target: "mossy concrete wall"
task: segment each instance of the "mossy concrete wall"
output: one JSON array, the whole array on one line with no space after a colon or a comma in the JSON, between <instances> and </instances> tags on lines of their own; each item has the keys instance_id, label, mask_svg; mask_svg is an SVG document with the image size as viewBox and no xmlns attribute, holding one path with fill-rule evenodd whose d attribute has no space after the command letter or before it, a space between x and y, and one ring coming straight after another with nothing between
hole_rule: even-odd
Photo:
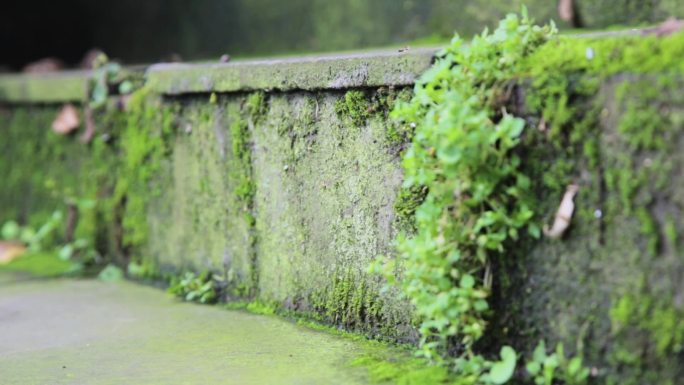
<instances>
[{"instance_id":1,"label":"mossy concrete wall","mask_svg":"<svg viewBox=\"0 0 684 385\"><path fill-rule=\"evenodd\" d=\"M394 210L394 201L402 181L398 152L387 136L387 105L377 107L377 111L355 120L339 113L339 103L345 99L345 91L308 92L298 91L289 93L220 95L212 104L205 95L171 99L166 102L178 105L174 133L170 145L171 155L162 161L154 183L158 183L160 195L151 200L147 214L148 240L141 250L164 270L185 269L225 272L231 297L257 296L261 301L272 302L289 309L320 316L336 324L405 339L412 336L408 306L391 295L380 295L381 282L365 272L376 255L392 253L390 245L397 233ZM360 90L363 113L377 100L391 98L390 91ZM247 144L251 160L246 169L239 159L241 141ZM248 103L255 100L262 104L250 112ZM254 191L242 191L246 177Z\"/></svg>"},{"instance_id":2,"label":"mossy concrete wall","mask_svg":"<svg viewBox=\"0 0 684 385\"><path fill-rule=\"evenodd\" d=\"M81 72L38 77L5 75L0 81L4 151L2 173L9 186L0 193L3 208L0 221L15 219L36 226L55 210L65 210L68 199L100 201L100 205L84 214L78 224L98 239L98 248L121 263L136 261L165 274L187 270L216 272L225 277L229 298L253 298L351 329L404 341L416 340L409 305L394 292L384 292L382 279L367 273L368 266L378 255L393 254L391 244L402 225L397 220L393 204L401 185L400 140L388 133L390 109L398 98L405 97L416 77L430 65L434 48L400 53L396 51L227 64L151 66L144 91L139 91L125 113L113 107L99 113L96 122L98 134L90 144L79 143L79 136L57 136L49 127L62 102L82 100L88 81ZM52 179L72 190L53 192ZM63 93L54 95L56 81Z\"/></svg>"},{"instance_id":3,"label":"mossy concrete wall","mask_svg":"<svg viewBox=\"0 0 684 385\"><path fill-rule=\"evenodd\" d=\"M55 98L33 86L41 81L27 76L0 77L0 132L2 136L0 163L0 221L15 219L36 224L71 198L102 201L79 222L80 231L97 239L100 250L111 252L124 262L129 258L151 264L161 271L212 270L225 276L230 297L254 298L372 335L415 342L410 305L366 270L376 255L393 255L392 241L406 223L395 207L402 181L400 158L405 141L388 114L396 100L406 96L416 76L430 66L432 50L407 53L388 53L267 62L152 67L147 73L147 86L127 113L113 110L98 115L98 138L86 146L73 137L58 137L48 128L61 100L79 99L80 88ZM569 350L583 353L596 374L625 383L677 383L684 367L684 262L681 251L682 212L682 134L684 110L681 74L622 75L606 80L591 101L572 100L575 120L597 113L588 123L600 126L597 142L601 153L589 164L573 159L570 149L530 147L527 159L532 176L541 176L548 165L571 162L567 178L580 184L572 226L562 240L541 240L519 259L498 268L490 336L498 342L515 341L531 350L541 336L549 342L564 341ZM541 208L551 222L565 186L539 189Z\"/></svg>"}]
</instances>

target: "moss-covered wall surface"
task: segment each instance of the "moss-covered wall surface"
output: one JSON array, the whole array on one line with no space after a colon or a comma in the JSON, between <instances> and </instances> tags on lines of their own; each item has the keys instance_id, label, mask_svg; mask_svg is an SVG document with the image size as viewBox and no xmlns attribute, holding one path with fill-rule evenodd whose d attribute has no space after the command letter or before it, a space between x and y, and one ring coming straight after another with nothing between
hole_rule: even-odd
<instances>
[{"instance_id":1,"label":"moss-covered wall surface","mask_svg":"<svg viewBox=\"0 0 684 385\"><path fill-rule=\"evenodd\" d=\"M575 147L562 139L563 150L547 143L547 148L530 149L532 172L550 179L537 181L544 221L551 224L568 182L579 185L571 227L561 239L544 238L533 245L526 245L515 261L500 266L500 280L495 286L495 308L497 313L491 328L491 338L512 341L531 350L539 339L564 342L566 349L583 355L601 381L608 384L681 384L684 367L684 258L680 248L683 222L681 218L683 181L681 176L684 104L681 94L683 84L681 76L624 74L615 76L601 84L599 93L584 102L587 109L573 112L574 117L594 115L590 120L591 129L597 136L584 136ZM568 158L568 153L585 151L594 139L599 153L587 150L588 157L579 156ZM563 170L553 178L548 171L567 161L554 171Z\"/></svg>"},{"instance_id":2,"label":"moss-covered wall surface","mask_svg":"<svg viewBox=\"0 0 684 385\"><path fill-rule=\"evenodd\" d=\"M425 192L402 192L401 154L410 135L388 115L397 99L408 97L411 83L429 64L432 52L424 52L408 61L399 54L352 64L373 76L347 76L343 86L332 86L329 79L346 75L326 73L298 88L294 82L279 90L287 73L280 73L271 88L268 79L244 80L214 94L210 86L221 77L221 66L212 66L211 78L202 83L202 67L160 68L149 73L150 83L131 97L125 112L112 108L97 115L98 136L86 145L75 136L57 136L49 127L60 105L53 100L2 91L7 79L0 78L0 149L0 222L11 219L36 224L73 201L94 200L95 208L83 209L77 232L95 240L100 251L122 263L138 261L156 272L211 271L223 277L226 299L255 299L339 326L401 341L417 341L411 306L367 268L380 255L394 256L393 242L400 232L411 230L412 197L419 201ZM584 355L593 375L610 383L681 383L684 358L684 262L681 241L684 180L682 147L684 122L682 71L642 71L637 68L603 77L591 72L558 72L562 87L552 90L549 83L520 82L516 107L533 129L526 137L523 158L538 195L540 219L550 224L568 183L579 184L572 227L561 239L543 239L522 245L514 260L495 266L493 314L486 341L513 341L531 351L540 337L550 342L564 341L568 350ZM381 85L379 71L385 61L392 72ZM323 71L346 71L326 61L320 64ZM22 89L22 78L10 81L12 89ZM589 84L590 93L576 90ZM193 70L189 82L181 77ZM308 59L305 68L317 67ZM681 44L670 48L681 53Z\"/></svg>"},{"instance_id":3,"label":"moss-covered wall surface","mask_svg":"<svg viewBox=\"0 0 684 385\"><path fill-rule=\"evenodd\" d=\"M174 129L168 144L170 155L161 160L158 172L152 179L160 194L150 200L146 220L149 230L146 243L139 249L163 270L212 270L226 275L229 296L235 298L253 298L314 316L335 324L377 335L405 339L413 339L408 307L393 295L380 294L382 281L366 273L369 264L378 254L392 254L391 243L397 233L394 211L394 201L402 180L396 144L386 136L388 105L398 92L383 90L349 91L359 97L348 102L344 92L253 93L218 96L210 102L205 95L166 100L176 106ZM345 113L345 108L357 109L359 116Z\"/></svg>"}]
</instances>

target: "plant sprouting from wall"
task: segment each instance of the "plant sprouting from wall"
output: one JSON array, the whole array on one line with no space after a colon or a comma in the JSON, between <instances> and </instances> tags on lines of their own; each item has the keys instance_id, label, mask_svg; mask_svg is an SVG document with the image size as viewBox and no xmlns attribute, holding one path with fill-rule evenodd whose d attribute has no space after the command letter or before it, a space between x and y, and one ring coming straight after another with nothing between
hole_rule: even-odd
<instances>
[{"instance_id":1,"label":"plant sprouting from wall","mask_svg":"<svg viewBox=\"0 0 684 385\"><path fill-rule=\"evenodd\" d=\"M89 82L88 106L92 109L96 109L103 108L106 104L107 100L110 95L110 86L115 86L119 94L128 94L132 92L134 88L134 83L130 80L125 78L121 65L115 62L110 61L106 54L101 53L95 57L92 63L93 72Z\"/></svg>"},{"instance_id":2,"label":"plant sprouting from wall","mask_svg":"<svg viewBox=\"0 0 684 385\"><path fill-rule=\"evenodd\" d=\"M398 103L392 115L405 125L416 126L412 143L404 155L405 187L428 192L422 203L415 211L416 235L399 237L398 246L403 274L401 286L414 305L420 321L421 355L454 368L461 384L503 384L513 376L517 360L516 352L508 346L502 347L499 361L489 361L475 352L474 345L485 334L490 307L487 300L492 286L492 261L508 256L518 240L526 234L539 238L541 228L533 221L534 213L530 178L522 172L522 160L517 151L526 122L508 113L505 106L512 88L512 82L524 58L548 40L555 32L555 26L535 27L524 10L522 17L508 15L491 34L487 30L468 44L457 35L451 45L439 53L436 63L417 82L412 100L407 103Z\"/></svg>"},{"instance_id":3,"label":"plant sprouting from wall","mask_svg":"<svg viewBox=\"0 0 684 385\"><path fill-rule=\"evenodd\" d=\"M396 118L416 126L414 139L403 160L406 187L421 186L429 191L423 203L416 210L417 235L398 241L406 272L404 289L416 306L418 314L423 320L421 327L423 353L430 358L439 357L455 343L463 353L472 354L472 346L484 333L489 306L486 300L491 286L491 260L503 255L524 230L538 237L540 228L530 221L534 215L528 198L530 179L520 171L521 158L514 152L525 126L525 121L508 114L504 107L506 87L522 58L546 41L553 31L552 26L542 28L532 25L528 18L509 15L492 34L485 32L467 45L457 36L449 47L440 53L438 62L418 81L412 101L398 105L393 113Z\"/></svg>"}]
</instances>

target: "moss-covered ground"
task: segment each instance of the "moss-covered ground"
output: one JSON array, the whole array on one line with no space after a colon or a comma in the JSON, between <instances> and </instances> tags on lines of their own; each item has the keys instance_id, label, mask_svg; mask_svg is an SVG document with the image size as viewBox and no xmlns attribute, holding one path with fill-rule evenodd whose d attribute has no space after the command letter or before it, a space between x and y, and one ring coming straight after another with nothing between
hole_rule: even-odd
<instances>
[{"instance_id":1,"label":"moss-covered ground","mask_svg":"<svg viewBox=\"0 0 684 385\"><path fill-rule=\"evenodd\" d=\"M399 363L410 359L409 352L368 342L359 337L354 338L269 316L179 302L155 289L124 282L115 283L87 280L60 280L20 282L0 280L0 298L2 341L0 345L0 371L3 385L77 384L200 384L366 384L371 377L385 381L397 376L380 373L376 365L369 367L370 357L390 357Z\"/></svg>"}]
</instances>

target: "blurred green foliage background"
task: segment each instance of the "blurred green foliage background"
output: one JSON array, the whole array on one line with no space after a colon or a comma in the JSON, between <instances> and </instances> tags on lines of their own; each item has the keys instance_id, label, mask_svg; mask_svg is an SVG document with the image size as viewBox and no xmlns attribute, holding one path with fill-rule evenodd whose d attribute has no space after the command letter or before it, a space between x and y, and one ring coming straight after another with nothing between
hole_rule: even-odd
<instances>
[{"instance_id":1,"label":"blurred green foliage background","mask_svg":"<svg viewBox=\"0 0 684 385\"><path fill-rule=\"evenodd\" d=\"M522 3L526 4L531 14L540 24L554 18L558 22L557 0L239 0L128 0L106 1L78 0L27 0L5 3L0 11L0 46L6 47L0 59L0 65L16 68L29 61L54 55L74 65L89 48L97 47L127 63L160 61L175 53L186 60L214 59L226 52L234 56L246 56L343 50L395 45L436 43L448 40L455 31L467 36L481 31L484 26L492 26L506 13L519 10ZM586 28L599 29L617 25L630 26L659 22L670 16L684 16L684 0L575 0ZM561 29L569 26L559 22Z\"/></svg>"}]
</instances>

